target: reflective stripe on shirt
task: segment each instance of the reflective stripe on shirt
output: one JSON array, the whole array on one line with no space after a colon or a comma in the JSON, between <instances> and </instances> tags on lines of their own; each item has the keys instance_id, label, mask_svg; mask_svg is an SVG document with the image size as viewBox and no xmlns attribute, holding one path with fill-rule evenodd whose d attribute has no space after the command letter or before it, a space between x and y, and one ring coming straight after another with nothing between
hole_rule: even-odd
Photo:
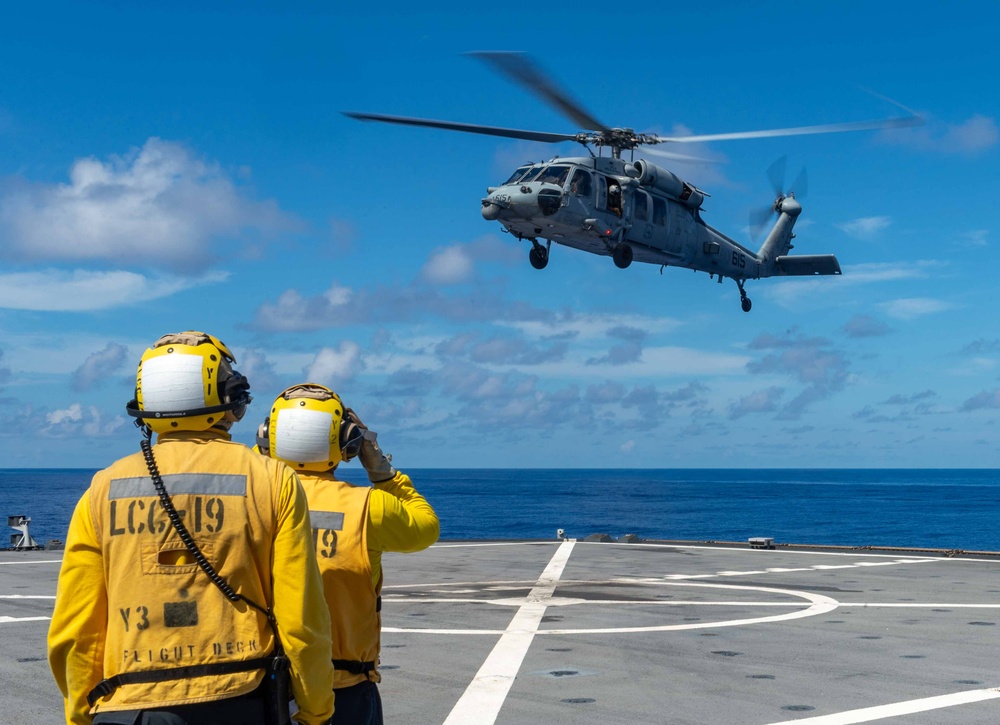
<instances>
[{"instance_id":1,"label":"reflective stripe on shirt","mask_svg":"<svg viewBox=\"0 0 1000 725\"><path fill-rule=\"evenodd\" d=\"M221 496L246 496L247 478L241 474L208 474L186 473L164 475L163 479L167 492L171 495L198 494L209 494ZM130 477L111 480L107 500L131 498L149 497L158 495L150 477Z\"/></svg>"}]
</instances>

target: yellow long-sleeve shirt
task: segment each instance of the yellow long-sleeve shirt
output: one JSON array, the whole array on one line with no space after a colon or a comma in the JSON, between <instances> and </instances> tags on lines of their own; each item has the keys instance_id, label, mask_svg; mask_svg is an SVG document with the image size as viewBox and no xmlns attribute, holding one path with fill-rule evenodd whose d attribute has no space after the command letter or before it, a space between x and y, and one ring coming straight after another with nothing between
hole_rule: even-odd
<instances>
[{"instance_id":1,"label":"yellow long-sleeve shirt","mask_svg":"<svg viewBox=\"0 0 1000 725\"><path fill-rule=\"evenodd\" d=\"M86 695L103 679L117 674L259 658L273 652L275 639L264 615L240 602L230 603L191 560L160 504L141 453L122 459L96 475L72 516L48 638L50 667L64 696L67 724L90 725L93 716ZM172 500L205 556L235 591L263 606L271 605L282 645L291 662L293 694L300 709L295 719L304 725L321 725L332 713L329 615L316 566L305 495L295 473L279 462L258 456L219 431L163 434L153 451ZM128 710L223 699L251 692L263 678L262 669L245 672L124 686L97 702L94 711Z\"/></svg>"},{"instance_id":2,"label":"yellow long-sleeve shirt","mask_svg":"<svg viewBox=\"0 0 1000 725\"><path fill-rule=\"evenodd\" d=\"M299 472L308 500L317 549L317 558L333 625L332 658L354 662L378 662L381 622L377 604L382 586L382 552L414 552L427 548L439 537L439 521L433 509L423 496L417 492L408 476L397 471L393 478L370 487L358 486L338 480L332 472L322 473ZM335 688L348 687L364 680L381 681L377 668L360 673L338 667L333 682Z\"/></svg>"}]
</instances>

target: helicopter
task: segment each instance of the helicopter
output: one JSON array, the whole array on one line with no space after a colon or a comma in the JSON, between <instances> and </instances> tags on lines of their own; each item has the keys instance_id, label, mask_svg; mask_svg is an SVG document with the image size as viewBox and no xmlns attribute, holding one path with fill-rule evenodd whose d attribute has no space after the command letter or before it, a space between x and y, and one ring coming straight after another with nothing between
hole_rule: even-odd
<instances>
[{"instance_id":1,"label":"helicopter","mask_svg":"<svg viewBox=\"0 0 1000 725\"><path fill-rule=\"evenodd\" d=\"M470 53L536 95L585 130L574 133L554 133L372 113L343 112L354 119L433 128L550 143L573 141L585 146L590 156L559 158L519 166L504 183L489 187L480 205L485 220L499 222L506 233L530 242L529 263L539 271L548 265L552 243L612 258L617 268L626 269L635 261L668 267L679 267L707 273L721 284L724 278L735 280L744 312L750 312L752 303L745 290L746 280L785 276L840 275L840 265L834 254L789 255L795 235L792 230L803 209L793 186L805 184L804 173L789 190L782 189L783 163L780 159L769 171L776 197L751 226L762 228L773 213L778 217L756 253L703 221L701 204L710 194L649 160L634 158L637 147L647 146L897 128L923 124L922 117L892 100L880 97L908 112L908 116L877 120L705 135L665 136L605 125L582 107L521 52L478 52ZM645 153L681 162L703 161L699 158L650 147ZM629 160L622 158L622 151L629 151Z\"/></svg>"}]
</instances>

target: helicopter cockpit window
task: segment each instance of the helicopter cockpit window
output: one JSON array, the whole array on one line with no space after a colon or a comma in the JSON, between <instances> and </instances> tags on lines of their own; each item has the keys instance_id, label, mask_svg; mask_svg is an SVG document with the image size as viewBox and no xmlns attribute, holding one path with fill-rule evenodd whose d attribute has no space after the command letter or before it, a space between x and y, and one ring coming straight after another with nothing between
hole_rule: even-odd
<instances>
[{"instance_id":1,"label":"helicopter cockpit window","mask_svg":"<svg viewBox=\"0 0 1000 725\"><path fill-rule=\"evenodd\" d=\"M571 167L564 165L552 165L544 168L540 175L533 179L534 181L554 184L561 187L565 184Z\"/></svg>"},{"instance_id":2,"label":"helicopter cockpit window","mask_svg":"<svg viewBox=\"0 0 1000 725\"><path fill-rule=\"evenodd\" d=\"M666 226L666 202L662 199L654 197L653 202L654 209L653 212L653 220L656 225Z\"/></svg>"},{"instance_id":3,"label":"helicopter cockpit window","mask_svg":"<svg viewBox=\"0 0 1000 725\"><path fill-rule=\"evenodd\" d=\"M529 164L527 164L518 168L502 185L512 184L520 180L533 167Z\"/></svg>"},{"instance_id":4,"label":"helicopter cockpit window","mask_svg":"<svg viewBox=\"0 0 1000 725\"><path fill-rule=\"evenodd\" d=\"M581 169L577 169L574 174L571 184L571 192L576 195L584 197L593 197L592 176L588 171Z\"/></svg>"},{"instance_id":5,"label":"helicopter cockpit window","mask_svg":"<svg viewBox=\"0 0 1000 725\"><path fill-rule=\"evenodd\" d=\"M645 193L640 191L635 194L635 218L638 220L644 221L648 219L648 197Z\"/></svg>"}]
</instances>

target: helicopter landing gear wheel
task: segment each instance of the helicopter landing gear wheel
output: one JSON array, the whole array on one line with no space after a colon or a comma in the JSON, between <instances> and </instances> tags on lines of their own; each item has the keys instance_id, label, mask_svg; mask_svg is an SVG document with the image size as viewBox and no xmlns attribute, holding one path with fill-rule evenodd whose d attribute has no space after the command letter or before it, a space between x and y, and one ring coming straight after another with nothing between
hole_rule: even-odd
<instances>
[{"instance_id":1,"label":"helicopter landing gear wheel","mask_svg":"<svg viewBox=\"0 0 1000 725\"><path fill-rule=\"evenodd\" d=\"M744 312L751 312L752 304L744 289L744 284L745 280L736 280L739 290L741 298L741 307Z\"/></svg>"},{"instance_id":2,"label":"helicopter landing gear wheel","mask_svg":"<svg viewBox=\"0 0 1000 725\"><path fill-rule=\"evenodd\" d=\"M612 255L615 265L619 268L624 269L630 266L633 259L633 250L629 244L622 242L615 246L612 251Z\"/></svg>"},{"instance_id":3,"label":"helicopter landing gear wheel","mask_svg":"<svg viewBox=\"0 0 1000 725\"><path fill-rule=\"evenodd\" d=\"M549 255L548 250L540 245L534 245L529 252L529 261L532 267L539 270L543 269L547 266L549 259Z\"/></svg>"}]
</instances>

